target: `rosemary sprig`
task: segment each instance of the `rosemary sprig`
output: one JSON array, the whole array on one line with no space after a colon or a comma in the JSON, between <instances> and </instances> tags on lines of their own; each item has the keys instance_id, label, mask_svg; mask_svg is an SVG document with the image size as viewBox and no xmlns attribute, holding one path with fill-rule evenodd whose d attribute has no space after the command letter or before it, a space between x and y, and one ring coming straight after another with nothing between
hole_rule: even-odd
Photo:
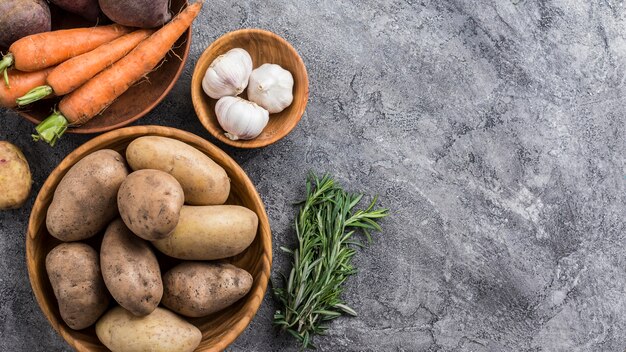
<instances>
[{"instance_id":1,"label":"rosemary sprig","mask_svg":"<svg viewBox=\"0 0 626 352\"><path fill-rule=\"evenodd\" d=\"M345 313L356 317L356 312L342 301L343 284L349 276L355 274L357 270L351 265L352 258L356 252L355 246L363 247L361 242L352 239L358 229L366 236L368 243L372 242L370 231L382 231L376 221L388 215L388 209L374 209L377 198L364 210L354 210L364 195L348 193L335 183L331 175L325 175L321 179L310 173L306 183L306 200L302 203L295 225L298 247L292 250L281 246L281 249L293 256L293 267L288 277L283 277L283 287L274 287L273 291L282 306L274 315L274 324L292 335L302 343L302 349L315 347L310 339L316 334L324 334L328 327L327 323Z\"/></svg>"}]
</instances>

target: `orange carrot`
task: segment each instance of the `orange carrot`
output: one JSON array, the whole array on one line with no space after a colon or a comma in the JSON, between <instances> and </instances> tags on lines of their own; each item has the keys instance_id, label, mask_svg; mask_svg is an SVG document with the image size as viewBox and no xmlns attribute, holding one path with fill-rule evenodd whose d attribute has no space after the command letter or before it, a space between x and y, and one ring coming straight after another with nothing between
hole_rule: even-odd
<instances>
[{"instance_id":1,"label":"orange carrot","mask_svg":"<svg viewBox=\"0 0 626 352\"><path fill-rule=\"evenodd\" d=\"M13 65L19 70L29 72L36 71L53 66L73 57L90 51L103 44L130 32L131 28L113 24L114 25L86 28L79 28L39 33L22 38L12 44L9 48L9 54L5 55L0 62L0 71L4 71L6 81L6 69Z\"/></svg>"},{"instance_id":2,"label":"orange carrot","mask_svg":"<svg viewBox=\"0 0 626 352\"><path fill-rule=\"evenodd\" d=\"M81 55L73 57L57 66L48 76L46 80L47 84L38 86L27 93L23 96L17 99L17 105L23 106L34 102L52 94L59 96L67 94L79 87L97 74L117 61L126 55L142 41L152 34L154 30L143 29L132 32L100 46L93 50Z\"/></svg>"},{"instance_id":3,"label":"orange carrot","mask_svg":"<svg viewBox=\"0 0 626 352\"><path fill-rule=\"evenodd\" d=\"M154 69L165 56L179 37L186 31L199 13L202 6L203 0L190 5L167 24L143 41L127 55L71 93L63 98L59 105L59 109L36 127L37 135L32 135L35 140L42 139L52 145L65 131L69 125L80 125L88 121L102 111L136 82Z\"/></svg>"},{"instance_id":4,"label":"orange carrot","mask_svg":"<svg viewBox=\"0 0 626 352\"><path fill-rule=\"evenodd\" d=\"M49 73L54 68L49 68L33 72L24 72L13 69L9 70L8 74L11 78L12 83L10 87L0 83L0 106L9 108L17 106L16 101L17 98L23 95L34 87L44 84Z\"/></svg>"}]
</instances>

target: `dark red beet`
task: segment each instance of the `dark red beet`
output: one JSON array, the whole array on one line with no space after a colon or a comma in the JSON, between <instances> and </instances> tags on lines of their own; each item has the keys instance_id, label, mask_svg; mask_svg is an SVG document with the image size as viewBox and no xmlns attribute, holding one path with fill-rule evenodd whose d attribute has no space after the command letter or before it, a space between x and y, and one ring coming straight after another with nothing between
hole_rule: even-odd
<instances>
[{"instance_id":1,"label":"dark red beet","mask_svg":"<svg viewBox=\"0 0 626 352\"><path fill-rule=\"evenodd\" d=\"M12 43L21 38L30 35L51 30L51 17L49 8L46 2L42 0L14 0L10 1L0 1L0 48L8 48Z\"/></svg>"},{"instance_id":2,"label":"dark red beet","mask_svg":"<svg viewBox=\"0 0 626 352\"><path fill-rule=\"evenodd\" d=\"M100 9L99 7L98 0L50 0L50 2L67 11L78 15L88 20L92 21L96 21L100 13Z\"/></svg>"},{"instance_id":3,"label":"dark red beet","mask_svg":"<svg viewBox=\"0 0 626 352\"><path fill-rule=\"evenodd\" d=\"M149 28L159 27L168 22L172 17L169 11L169 0L99 0L99 4L102 11L109 19L119 24L132 27Z\"/></svg>"}]
</instances>

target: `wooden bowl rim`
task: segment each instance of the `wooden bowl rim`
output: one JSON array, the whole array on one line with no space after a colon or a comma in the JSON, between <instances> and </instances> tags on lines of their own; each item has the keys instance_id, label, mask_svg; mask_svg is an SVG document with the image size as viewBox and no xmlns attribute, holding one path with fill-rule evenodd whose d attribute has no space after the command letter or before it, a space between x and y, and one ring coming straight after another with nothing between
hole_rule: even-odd
<instances>
[{"instance_id":1,"label":"wooden bowl rim","mask_svg":"<svg viewBox=\"0 0 626 352\"><path fill-rule=\"evenodd\" d=\"M99 127L83 128L80 126L73 128L68 128L66 133L77 134L92 134L110 131L125 126L134 122L148 114L151 111L167 96L179 79L183 71L189 55L192 37L192 24L182 36L186 36L184 50L181 62L176 71L172 79L160 96L147 106L140 112L134 116L128 119L113 125ZM41 122L26 112L15 108L11 109L16 112L22 117L36 125ZM185 0L186 6L188 6L189 2ZM134 83L138 84L139 82Z\"/></svg>"},{"instance_id":2,"label":"wooden bowl rim","mask_svg":"<svg viewBox=\"0 0 626 352\"><path fill-rule=\"evenodd\" d=\"M221 351L228 347L246 328L258 311L266 292L271 272L272 258L272 242L271 229L265 207L256 188L248 176L238 163L222 150L210 142L192 133L171 127L151 125L128 127L109 132L96 137L83 144L67 155L51 173L42 186L38 194L30 214L26 239L26 259L30 285L38 305L53 328L70 346L78 351L91 351L83 345L77 342L69 332L68 328L56 317L45 303L45 298L42 290L35 290L34 287L38 286L34 278L36 274L35 260L32 256L32 246L37 236L35 214L45 215L46 207L44 197L44 190L49 194L54 193L53 184L58 183L63 175L89 152L108 148L103 145L115 138L128 137L137 138L148 135L154 135L172 138L185 142L200 145L218 158L222 159L234 173L241 173L244 182L242 186L250 192L255 207L259 209L259 224L257 236L261 236L260 242L263 252L260 259L262 263L259 284L254 286L247 295L248 301L239 311L252 314L244 314L222 337L217 343L204 351Z\"/></svg>"},{"instance_id":3,"label":"wooden bowl rim","mask_svg":"<svg viewBox=\"0 0 626 352\"><path fill-rule=\"evenodd\" d=\"M270 145L287 136L298 124L305 112L309 97L309 83L308 72L303 60L294 47L286 40L277 34L268 30L257 28L246 28L228 32L218 38L206 48L196 62L192 78L191 87L192 102L198 119L211 135L227 145L245 149L260 148ZM274 135L272 138L261 140L257 139L247 140L238 140L234 141L226 137L222 128L217 124L211 123L209 118L200 111L200 106L205 105L203 101L204 95L202 88L202 80L204 73L199 70L199 63L213 51L215 46L223 42L227 42L232 40L249 34L253 34L267 37L274 41L278 42L287 48L295 58L304 75L304 82L301 83L305 86L304 98L306 100L301 109L292 113L295 118L290 118L286 121L284 133Z\"/></svg>"}]
</instances>

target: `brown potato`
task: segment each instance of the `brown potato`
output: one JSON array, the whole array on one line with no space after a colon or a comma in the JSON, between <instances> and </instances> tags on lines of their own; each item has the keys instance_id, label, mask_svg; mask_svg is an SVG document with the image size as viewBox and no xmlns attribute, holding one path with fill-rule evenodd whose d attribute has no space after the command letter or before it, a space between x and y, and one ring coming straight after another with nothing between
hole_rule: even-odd
<instances>
[{"instance_id":1,"label":"brown potato","mask_svg":"<svg viewBox=\"0 0 626 352\"><path fill-rule=\"evenodd\" d=\"M119 306L110 310L97 322L95 330L99 340L109 349L113 352L193 352L202 340L202 334L200 330L174 313L164 308L156 308L154 312L144 317L137 317Z\"/></svg>"},{"instance_id":2,"label":"brown potato","mask_svg":"<svg viewBox=\"0 0 626 352\"><path fill-rule=\"evenodd\" d=\"M252 287L253 277L246 271L230 264L195 262L185 262L169 270L164 276L164 294L162 302L166 307L180 314L190 317L203 317L228 307L246 295Z\"/></svg>"},{"instance_id":3,"label":"brown potato","mask_svg":"<svg viewBox=\"0 0 626 352\"><path fill-rule=\"evenodd\" d=\"M28 198L31 189L32 181L32 177L28 163L24 155L18 147L6 141L0 141L0 210L20 208Z\"/></svg>"},{"instance_id":4,"label":"brown potato","mask_svg":"<svg viewBox=\"0 0 626 352\"><path fill-rule=\"evenodd\" d=\"M113 297L120 305L135 315L142 316L152 313L160 302L163 292L163 285L158 261L148 243L135 235L125 226L121 219L117 219L109 225L103 238L100 253L100 260L103 278L107 288Z\"/></svg>"},{"instance_id":5,"label":"brown potato","mask_svg":"<svg viewBox=\"0 0 626 352\"><path fill-rule=\"evenodd\" d=\"M125 179L120 188L117 196L119 211L123 221L133 233L146 240L155 240L167 237L174 229L178 223L180 210L184 203L184 192L177 180L168 173L157 170L146 169L133 172Z\"/></svg>"},{"instance_id":6,"label":"brown potato","mask_svg":"<svg viewBox=\"0 0 626 352\"><path fill-rule=\"evenodd\" d=\"M256 235L258 224L258 218L256 213L242 206L230 205L215 205L213 206L183 206L180 213L179 223L170 236L164 239L153 241L154 246L160 251L174 258L189 260L210 260L227 258L243 252L252 242Z\"/></svg>"},{"instance_id":7,"label":"brown potato","mask_svg":"<svg viewBox=\"0 0 626 352\"><path fill-rule=\"evenodd\" d=\"M116 202L119 188L128 173L123 157L116 151L106 149L95 152L85 157L74 165L66 174L56 188L52 202L47 212L46 223L49 234L63 241L77 241L91 237L100 231L116 217L118 213Z\"/></svg>"},{"instance_id":8,"label":"brown potato","mask_svg":"<svg viewBox=\"0 0 626 352\"><path fill-rule=\"evenodd\" d=\"M47 273L58 302L61 317L70 328L77 330L83 329L95 323L108 307L109 297L101 274L98 256L95 250L85 243L62 243L48 253L45 264Z\"/></svg>"},{"instance_id":9,"label":"brown potato","mask_svg":"<svg viewBox=\"0 0 626 352\"><path fill-rule=\"evenodd\" d=\"M230 181L224 169L203 153L190 145L174 139L157 136L146 136L135 139L127 148L126 157L130 166L133 170L146 169L156 169L167 172L176 178L183 188L185 195L185 203L193 205L209 205L222 204L227 200L230 190Z\"/></svg>"}]
</instances>

